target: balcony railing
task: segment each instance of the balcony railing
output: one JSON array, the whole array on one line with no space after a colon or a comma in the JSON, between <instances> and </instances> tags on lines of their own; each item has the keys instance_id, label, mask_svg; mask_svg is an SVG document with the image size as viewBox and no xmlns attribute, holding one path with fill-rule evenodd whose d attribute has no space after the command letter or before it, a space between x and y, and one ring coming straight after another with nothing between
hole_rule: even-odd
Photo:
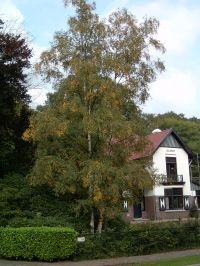
<instances>
[{"instance_id":1,"label":"balcony railing","mask_svg":"<svg viewBox=\"0 0 200 266\"><path fill-rule=\"evenodd\" d=\"M180 184L184 184L185 182L183 180L183 175L162 175L161 178L161 183L164 185L169 185Z\"/></svg>"}]
</instances>

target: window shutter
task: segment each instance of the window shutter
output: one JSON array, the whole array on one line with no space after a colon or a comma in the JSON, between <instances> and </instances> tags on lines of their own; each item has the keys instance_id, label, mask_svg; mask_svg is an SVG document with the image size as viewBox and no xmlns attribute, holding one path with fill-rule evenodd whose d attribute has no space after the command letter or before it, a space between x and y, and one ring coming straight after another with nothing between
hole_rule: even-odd
<instances>
[{"instance_id":1,"label":"window shutter","mask_svg":"<svg viewBox=\"0 0 200 266\"><path fill-rule=\"evenodd\" d=\"M166 206L165 197L159 197L159 207L160 211L165 211L166 210Z\"/></svg>"},{"instance_id":2,"label":"window shutter","mask_svg":"<svg viewBox=\"0 0 200 266\"><path fill-rule=\"evenodd\" d=\"M190 207L189 196L184 196L184 208L185 210L189 210Z\"/></svg>"}]
</instances>

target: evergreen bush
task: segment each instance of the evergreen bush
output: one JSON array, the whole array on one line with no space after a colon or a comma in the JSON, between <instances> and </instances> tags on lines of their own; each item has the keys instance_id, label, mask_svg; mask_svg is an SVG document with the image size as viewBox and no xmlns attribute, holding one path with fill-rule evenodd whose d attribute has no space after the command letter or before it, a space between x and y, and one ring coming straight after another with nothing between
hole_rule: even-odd
<instances>
[{"instance_id":1,"label":"evergreen bush","mask_svg":"<svg viewBox=\"0 0 200 266\"><path fill-rule=\"evenodd\" d=\"M1 228L0 233L0 256L5 258L14 259L12 258L19 259L34 260L47 261L62 260L70 258L74 253L76 249L76 233L73 229L69 228L57 227L28 227L14 228L9 227L5 228Z\"/></svg>"}]
</instances>

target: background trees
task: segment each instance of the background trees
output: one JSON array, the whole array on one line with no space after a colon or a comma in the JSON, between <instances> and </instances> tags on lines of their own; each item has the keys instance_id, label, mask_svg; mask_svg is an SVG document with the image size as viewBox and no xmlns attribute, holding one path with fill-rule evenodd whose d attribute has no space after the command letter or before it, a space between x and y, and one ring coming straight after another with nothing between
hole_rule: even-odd
<instances>
[{"instance_id":1,"label":"background trees","mask_svg":"<svg viewBox=\"0 0 200 266\"><path fill-rule=\"evenodd\" d=\"M0 19L0 214L0 225L7 225L11 219L16 220L20 217L26 216L27 212L28 200L31 194L27 183L25 177L30 167L33 157L33 148L32 144L25 142L22 138L22 134L29 124L29 117L32 112L29 106L30 98L27 91L28 84L27 80L28 70L30 67L31 49L29 48L26 40L22 34L17 34L7 30L7 26Z\"/></svg>"},{"instance_id":2,"label":"background trees","mask_svg":"<svg viewBox=\"0 0 200 266\"><path fill-rule=\"evenodd\" d=\"M164 48L160 42L154 38L158 27L158 22L154 19L145 19L140 25L133 16L125 9L111 14L107 20L100 20L98 15L94 13L95 4L89 4L84 0L65 1L66 6L69 2L75 7L75 16L69 19L67 32L56 32L51 48L42 54L40 62L36 67L39 72L45 76L47 80L54 79L56 92L49 96L47 104L39 112L32 116L30 127L24 134L24 138L34 140L37 145L36 162L30 174L31 181L35 184L47 184L60 194L71 193L81 206L91 208L91 225L93 230L93 210L98 209L98 229L100 233L104 217L115 212L121 206L122 192L128 189L136 201L140 190L152 186L153 181L146 169L149 161L132 162L128 159L132 151L140 149L142 145L143 127L140 120L140 105L149 97L148 88L149 83L155 80L157 73L164 70L163 64L159 59L152 56L149 51L150 47L163 52Z\"/></svg>"},{"instance_id":3,"label":"background trees","mask_svg":"<svg viewBox=\"0 0 200 266\"><path fill-rule=\"evenodd\" d=\"M28 157L25 158L25 153L30 146L29 144L24 142L21 138L22 134L27 127L29 122L28 119L31 112L28 105L30 100L30 98L27 92L27 75L26 71L30 66L31 48L30 50L25 39L21 34L15 34L11 32L7 32L3 22L1 20L0 37L0 92L0 135L0 174L1 176L15 169L21 169L27 168Z\"/></svg>"}]
</instances>

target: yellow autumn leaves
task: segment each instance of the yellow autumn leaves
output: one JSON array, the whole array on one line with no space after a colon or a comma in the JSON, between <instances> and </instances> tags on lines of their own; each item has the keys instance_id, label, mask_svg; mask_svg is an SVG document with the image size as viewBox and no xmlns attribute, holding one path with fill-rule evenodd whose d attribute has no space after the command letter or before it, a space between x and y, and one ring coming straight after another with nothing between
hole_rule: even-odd
<instances>
[{"instance_id":1,"label":"yellow autumn leaves","mask_svg":"<svg viewBox=\"0 0 200 266\"><path fill-rule=\"evenodd\" d=\"M46 139L49 136L60 137L64 135L68 127L68 123L67 120L63 121L59 119L51 112L50 113L48 109L44 111L39 113L37 113L37 115L31 117L30 122L29 128L23 133L23 139L26 141L37 141L42 139Z\"/></svg>"}]
</instances>

